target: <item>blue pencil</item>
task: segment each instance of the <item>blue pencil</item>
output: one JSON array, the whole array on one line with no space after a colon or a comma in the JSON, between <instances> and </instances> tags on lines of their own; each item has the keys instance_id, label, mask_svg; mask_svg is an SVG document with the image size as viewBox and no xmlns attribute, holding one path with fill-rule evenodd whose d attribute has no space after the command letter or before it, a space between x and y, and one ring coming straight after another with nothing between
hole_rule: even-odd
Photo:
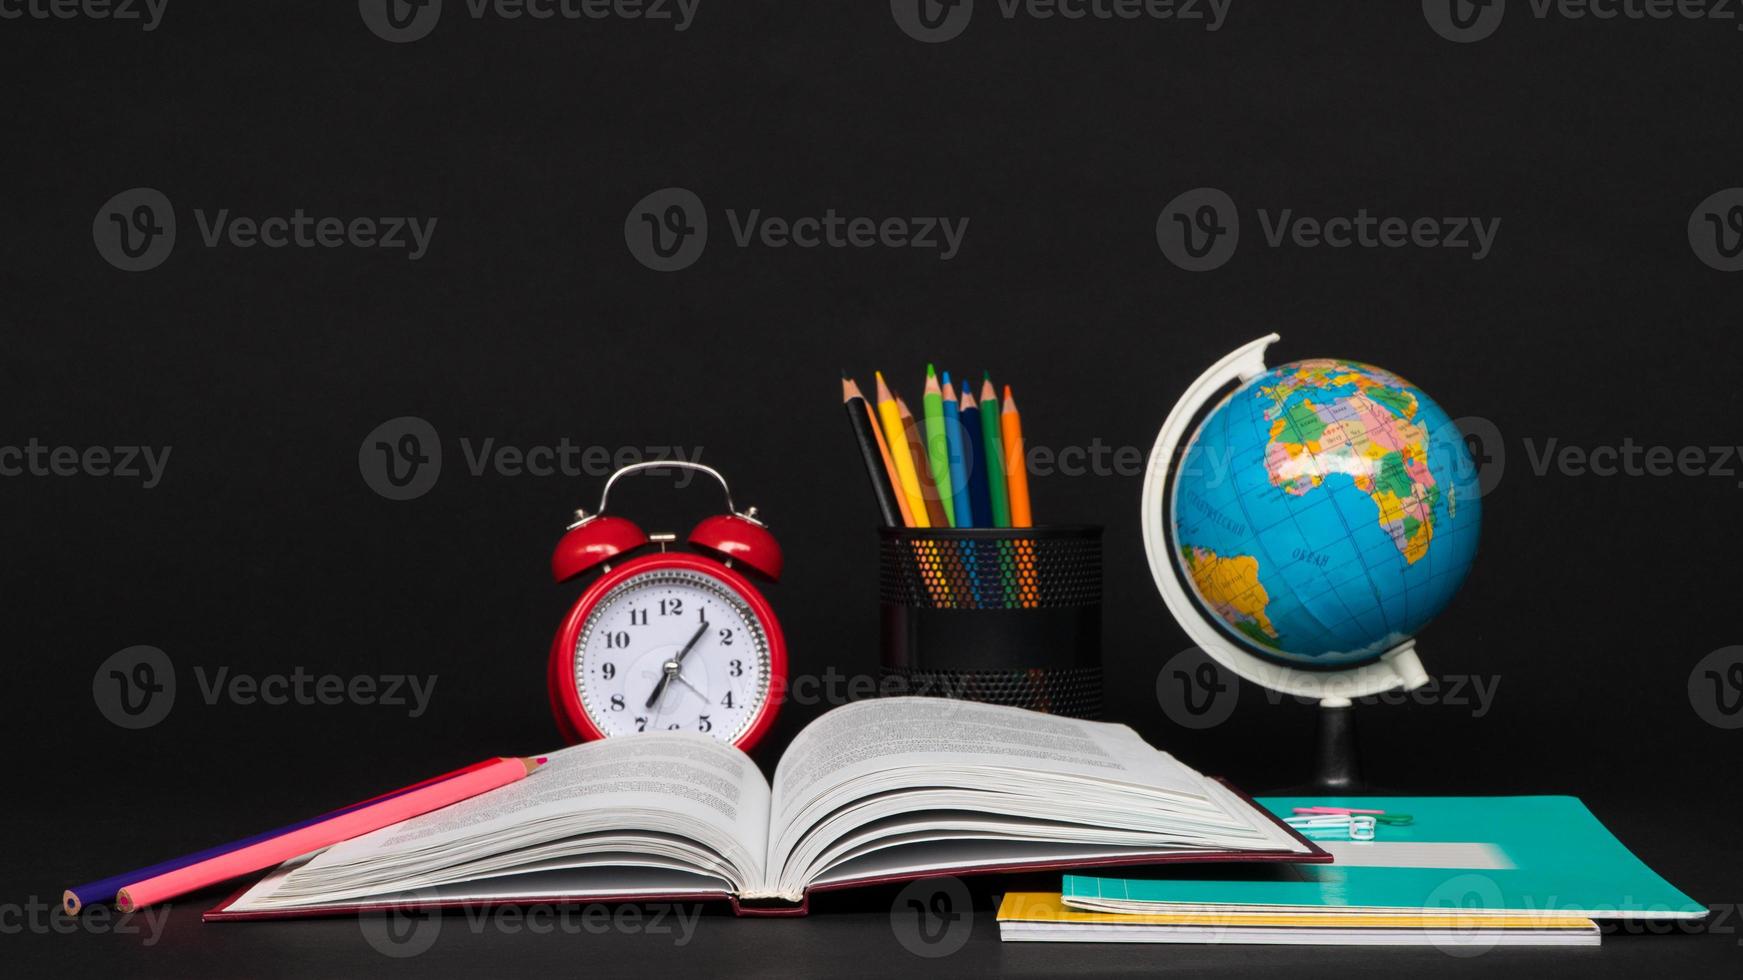
<instances>
[{"instance_id":1,"label":"blue pencil","mask_svg":"<svg viewBox=\"0 0 1743 980\"><path fill-rule=\"evenodd\" d=\"M950 484L954 507L954 527L971 528L976 526L976 517L969 497L967 461L958 401L949 372L943 373L943 410Z\"/></svg>"},{"instance_id":2,"label":"blue pencil","mask_svg":"<svg viewBox=\"0 0 1743 980\"><path fill-rule=\"evenodd\" d=\"M971 393L965 391L960 394L960 417L965 438L966 462L968 473L968 498L974 514L984 525L990 527L994 525L985 455L984 437L982 429L981 410Z\"/></svg>"},{"instance_id":3,"label":"blue pencil","mask_svg":"<svg viewBox=\"0 0 1743 980\"><path fill-rule=\"evenodd\" d=\"M259 834L158 863L153 865L70 888L63 892L63 907L68 915L75 915L86 905L113 901L121 888L173 871L322 822L331 818L477 769L496 760L484 761L302 821Z\"/></svg>"}]
</instances>

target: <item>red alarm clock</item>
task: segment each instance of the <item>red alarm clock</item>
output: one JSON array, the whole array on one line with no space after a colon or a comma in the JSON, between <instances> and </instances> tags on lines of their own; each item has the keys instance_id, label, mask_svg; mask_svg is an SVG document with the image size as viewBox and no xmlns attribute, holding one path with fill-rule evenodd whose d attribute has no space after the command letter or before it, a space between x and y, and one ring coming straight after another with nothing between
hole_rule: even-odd
<instances>
[{"instance_id":1,"label":"red alarm clock","mask_svg":"<svg viewBox=\"0 0 1743 980\"><path fill-rule=\"evenodd\" d=\"M658 731L697 731L749 751L772 727L786 683L787 659L783 633L771 607L747 575L777 581L783 562L780 546L752 508L737 512L724 477L711 467L683 461L651 461L623 467L609 477L596 512L579 511L555 550L550 564L556 582L567 582L598 566L604 573L580 595L555 635L549 656L548 679L552 707L559 728L570 742ZM647 534L630 519L606 513L610 490L619 478L639 471L679 469L702 471L721 483L728 512L702 520L687 536L691 551L668 550L674 534ZM654 544L660 550L633 554Z\"/></svg>"}]
</instances>

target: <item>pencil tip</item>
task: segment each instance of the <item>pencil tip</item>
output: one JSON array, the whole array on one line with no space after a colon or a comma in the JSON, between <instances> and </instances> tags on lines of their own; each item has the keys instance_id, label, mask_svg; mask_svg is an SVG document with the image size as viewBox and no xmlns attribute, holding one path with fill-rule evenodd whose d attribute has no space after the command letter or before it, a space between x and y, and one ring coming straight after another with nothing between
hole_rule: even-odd
<instances>
[{"instance_id":1,"label":"pencil tip","mask_svg":"<svg viewBox=\"0 0 1743 980\"><path fill-rule=\"evenodd\" d=\"M935 375L934 363L928 362L926 370L927 376L931 377Z\"/></svg>"}]
</instances>

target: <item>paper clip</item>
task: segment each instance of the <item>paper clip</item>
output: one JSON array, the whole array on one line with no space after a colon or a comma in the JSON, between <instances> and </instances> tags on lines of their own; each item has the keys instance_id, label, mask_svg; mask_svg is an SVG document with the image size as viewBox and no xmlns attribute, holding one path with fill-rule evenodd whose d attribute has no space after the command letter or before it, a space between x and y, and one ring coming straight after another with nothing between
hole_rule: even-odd
<instances>
[{"instance_id":1,"label":"paper clip","mask_svg":"<svg viewBox=\"0 0 1743 980\"><path fill-rule=\"evenodd\" d=\"M1345 839L1355 841L1373 841L1376 836L1376 818L1371 815L1307 814L1285 818L1285 823L1310 839Z\"/></svg>"}]
</instances>

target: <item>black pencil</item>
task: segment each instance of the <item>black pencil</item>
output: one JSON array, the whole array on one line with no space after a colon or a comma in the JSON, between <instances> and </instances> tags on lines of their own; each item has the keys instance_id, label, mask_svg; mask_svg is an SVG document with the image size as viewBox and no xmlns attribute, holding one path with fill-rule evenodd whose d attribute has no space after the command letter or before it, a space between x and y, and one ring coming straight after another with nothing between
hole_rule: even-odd
<instances>
[{"instance_id":1,"label":"black pencil","mask_svg":"<svg viewBox=\"0 0 1743 980\"><path fill-rule=\"evenodd\" d=\"M855 382L844 375L842 379L843 404L885 525L892 527L901 527L906 525L885 460L885 450L880 448L881 434L875 427L869 405Z\"/></svg>"}]
</instances>

